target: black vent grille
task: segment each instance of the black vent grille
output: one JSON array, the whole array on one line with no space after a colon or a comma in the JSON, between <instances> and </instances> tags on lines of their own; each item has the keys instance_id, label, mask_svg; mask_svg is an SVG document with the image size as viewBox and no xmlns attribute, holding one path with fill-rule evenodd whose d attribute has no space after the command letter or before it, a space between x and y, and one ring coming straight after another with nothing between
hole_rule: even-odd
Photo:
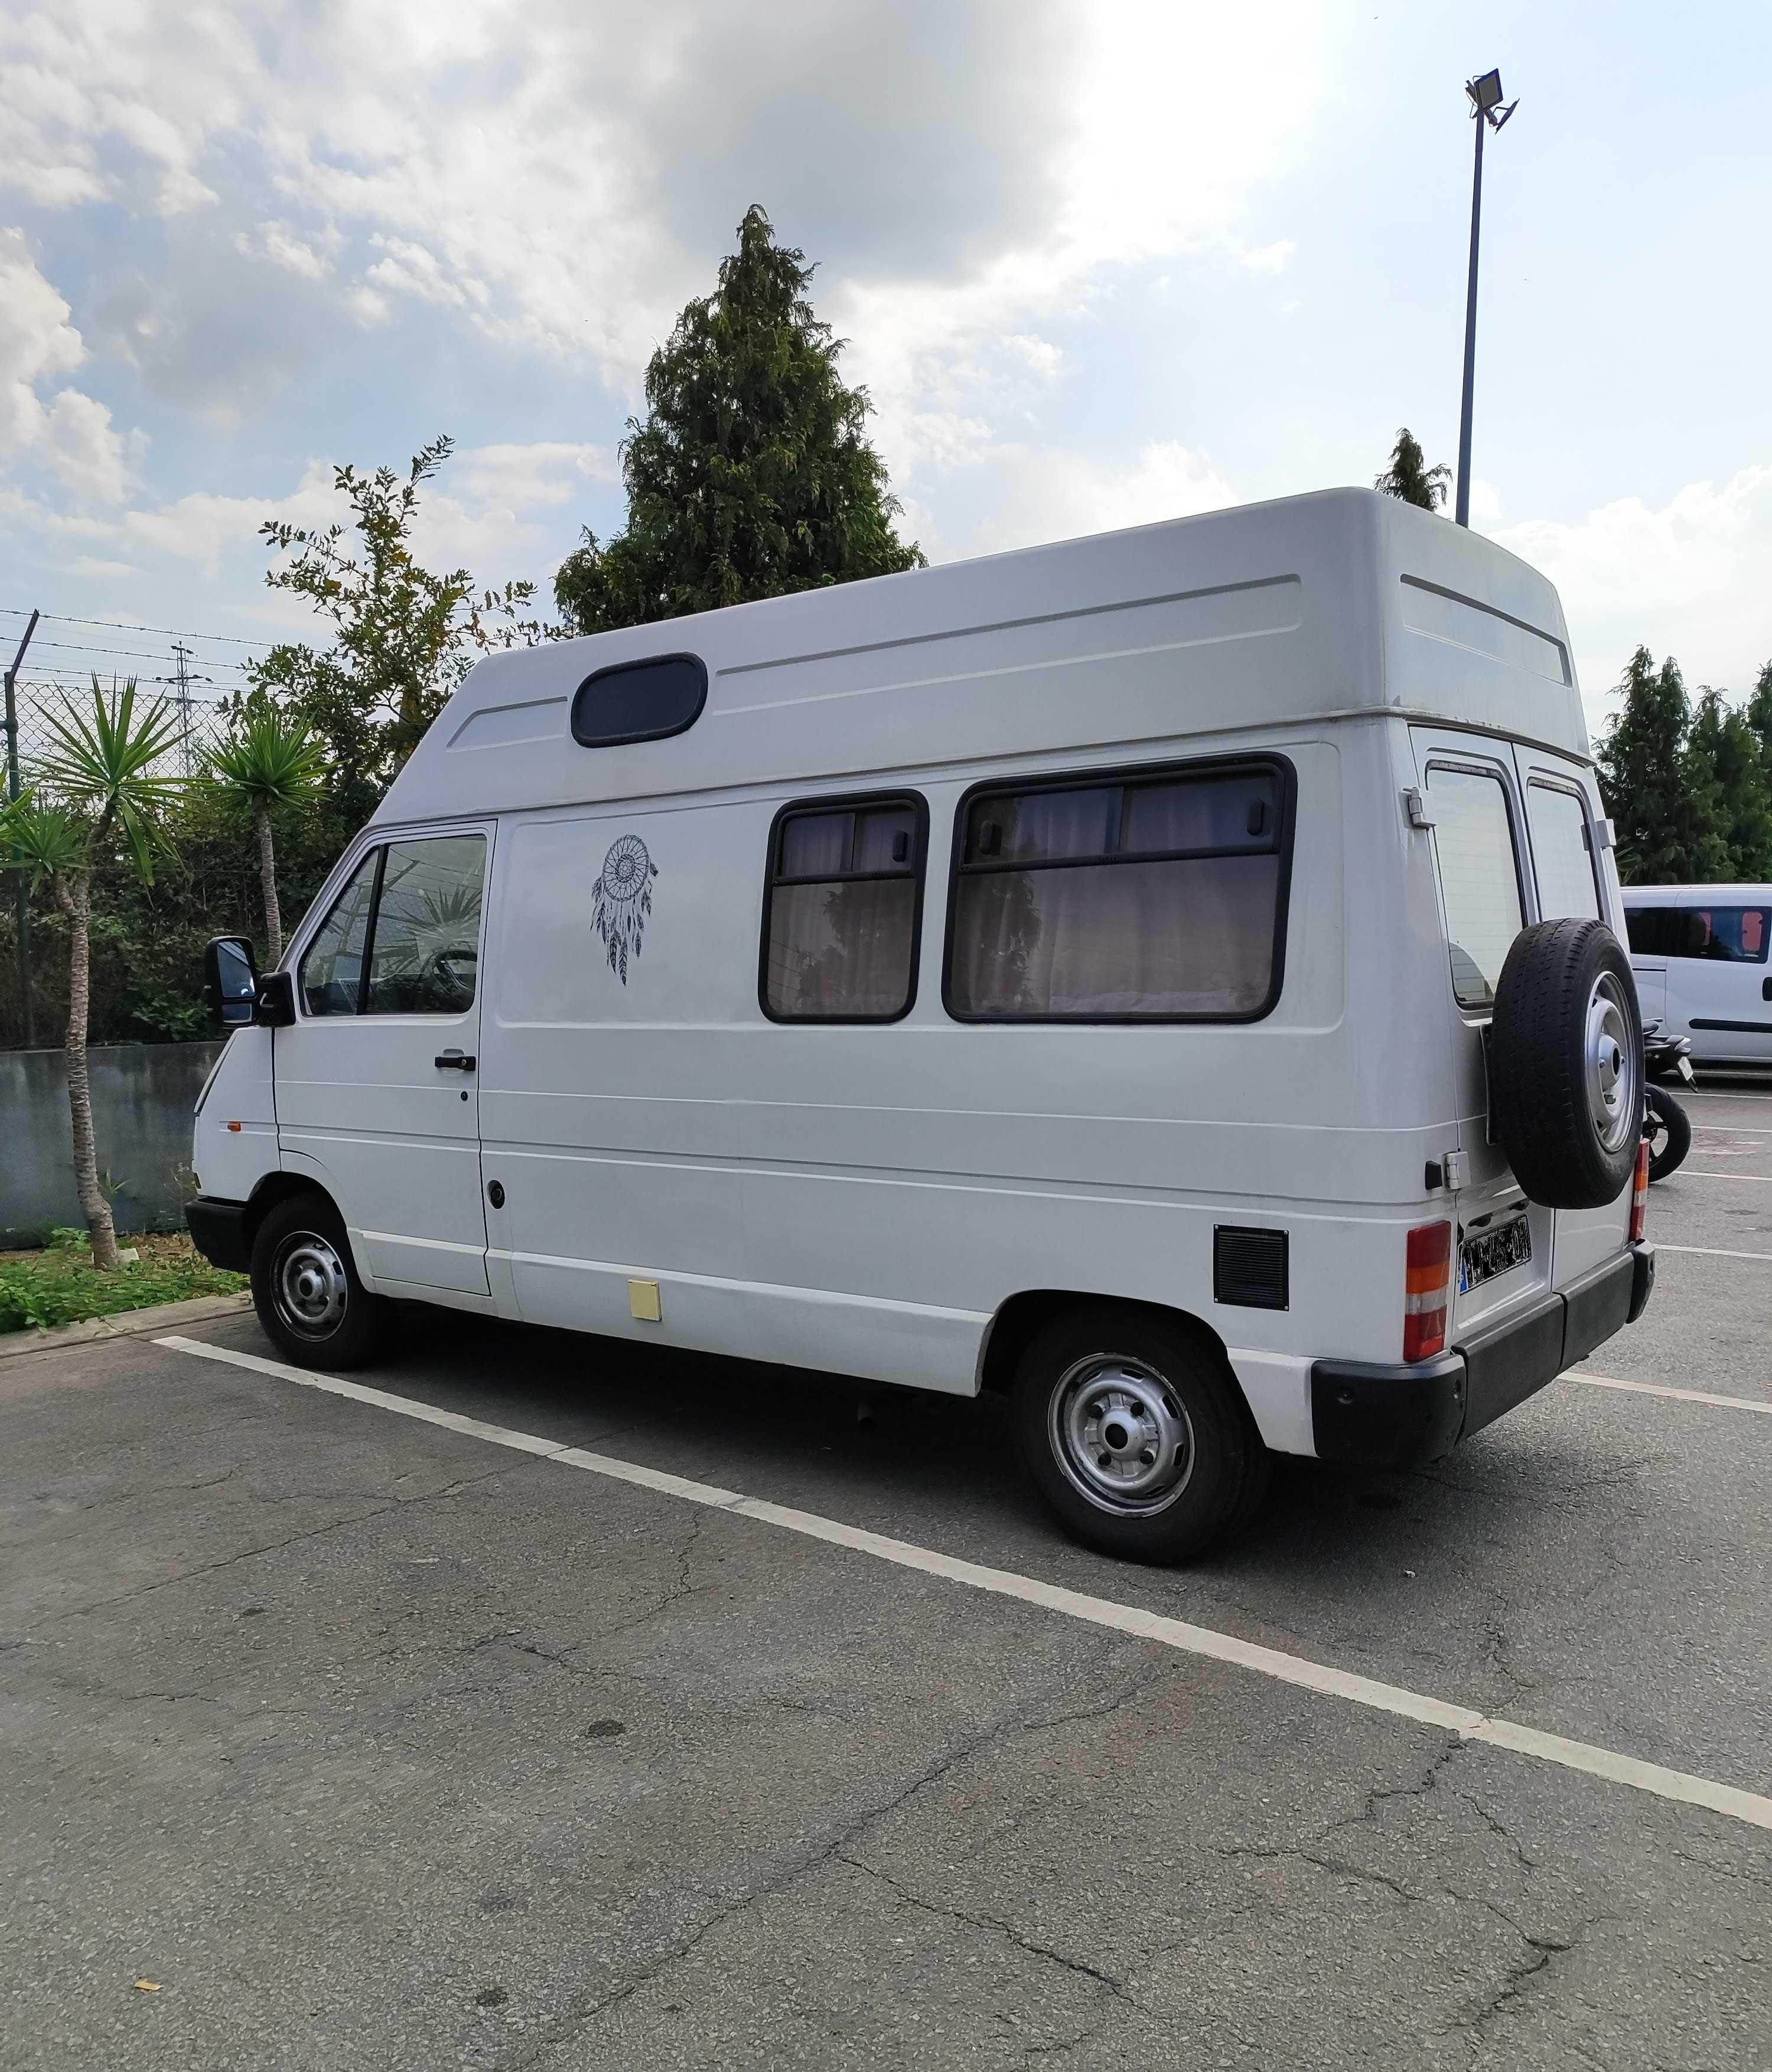
<instances>
[{"instance_id":1,"label":"black vent grille","mask_svg":"<svg viewBox=\"0 0 1772 2072\"><path fill-rule=\"evenodd\" d=\"M1284 1231L1218 1225L1214 1230L1213 1292L1215 1302L1240 1306L1284 1310L1289 1307L1289 1234Z\"/></svg>"}]
</instances>

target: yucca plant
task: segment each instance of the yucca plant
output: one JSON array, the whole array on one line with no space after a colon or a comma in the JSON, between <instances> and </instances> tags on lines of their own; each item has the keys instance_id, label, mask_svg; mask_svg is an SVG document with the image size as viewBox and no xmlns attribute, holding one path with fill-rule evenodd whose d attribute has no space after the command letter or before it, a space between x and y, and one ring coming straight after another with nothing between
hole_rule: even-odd
<instances>
[{"instance_id":1,"label":"yucca plant","mask_svg":"<svg viewBox=\"0 0 1772 2072\"><path fill-rule=\"evenodd\" d=\"M101 1182L92 1118L88 1055L90 993L90 919L92 879L113 833L121 831L136 869L146 882L153 882L154 853L166 846L160 816L177 792L179 779L156 774L154 766L176 742L178 731L166 701L160 699L137 717L134 680L107 695L92 676L91 714L64 693L60 709L43 714L54 746L34 771L35 784L0 816L0 845L10 846L10 864L51 886L69 929L69 1009L65 1053L76 1190L91 1234L94 1266L109 1271L117 1264L114 1221Z\"/></svg>"},{"instance_id":2,"label":"yucca plant","mask_svg":"<svg viewBox=\"0 0 1772 2072\"><path fill-rule=\"evenodd\" d=\"M301 804L314 796L324 779L324 749L301 722L273 707L248 712L236 725L230 740L210 756L209 771L215 782L248 805L254 813L258 835L261 889L267 934L269 964L274 968L281 958L283 943L272 821L273 810Z\"/></svg>"}]
</instances>

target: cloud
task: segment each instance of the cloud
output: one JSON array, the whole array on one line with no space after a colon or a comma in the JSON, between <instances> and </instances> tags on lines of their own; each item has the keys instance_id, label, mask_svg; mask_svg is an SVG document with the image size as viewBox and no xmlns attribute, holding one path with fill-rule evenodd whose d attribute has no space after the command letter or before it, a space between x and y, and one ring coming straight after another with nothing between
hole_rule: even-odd
<instances>
[{"instance_id":1,"label":"cloud","mask_svg":"<svg viewBox=\"0 0 1772 2072\"><path fill-rule=\"evenodd\" d=\"M146 445L143 434L118 433L105 405L72 385L55 388L46 397L39 391L80 368L87 357L84 340L71 321L70 306L39 270L20 231L0 230L0 466L40 473L46 467L70 495L80 502L120 503L128 493Z\"/></svg>"},{"instance_id":2,"label":"cloud","mask_svg":"<svg viewBox=\"0 0 1772 2072\"><path fill-rule=\"evenodd\" d=\"M1772 651L1772 465L1745 467L1720 487L1708 480L1689 483L1658 510L1635 497L1613 501L1572 522L1528 521L1498 529L1493 536L1550 577L1561 595L1591 717L1598 724L1632 650L1639 643L1679 660L1689 680L1745 689Z\"/></svg>"}]
</instances>

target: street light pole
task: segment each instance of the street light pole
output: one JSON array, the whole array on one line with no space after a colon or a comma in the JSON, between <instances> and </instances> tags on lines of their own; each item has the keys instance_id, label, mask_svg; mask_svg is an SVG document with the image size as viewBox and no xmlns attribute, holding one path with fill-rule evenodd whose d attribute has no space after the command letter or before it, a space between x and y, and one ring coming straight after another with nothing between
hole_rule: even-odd
<instances>
[{"instance_id":1,"label":"street light pole","mask_svg":"<svg viewBox=\"0 0 1772 2072\"><path fill-rule=\"evenodd\" d=\"M16 705L16 678L39 620L39 612L34 608L11 666L4 673L4 722L6 737L6 794L9 803L18 800L21 788L18 750L18 725ZM23 1038L27 1048L35 1047L29 932L29 887L23 870L15 876L15 946L19 979Z\"/></svg>"},{"instance_id":2,"label":"street light pole","mask_svg":"<svg viewBox=\"0 0 1772 2072\"><path fill-rule=\"evenodd\" d=\"M1487 128L1501 129L1519 103L1500 106L1501 88L1499 71L1493 71L1466 83L1476 125L1461 417L1454 520L1468 528L1482 178L1484 134Z\"/></svg>"}]
</instances>

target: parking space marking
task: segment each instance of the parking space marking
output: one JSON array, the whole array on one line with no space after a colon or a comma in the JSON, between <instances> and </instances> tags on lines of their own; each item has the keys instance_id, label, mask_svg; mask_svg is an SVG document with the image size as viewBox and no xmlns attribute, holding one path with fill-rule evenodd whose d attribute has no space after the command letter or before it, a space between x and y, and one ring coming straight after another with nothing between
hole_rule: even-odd
<instances>
[{"instance_id":1,"label":"parking space marking","mask_svg":"<svg viewBox=\"0 0 1772 2072\"><path fill-rule=\"evenodd\" d=\"M1695 1133L1711 1133L1730 1135L1749 1134L1760 1136L1772 1136L1772 1128L1722 1124L1708 1125L1694 1124L1693 1127Z\"/></svg>"},{"instance_id":2,"label":"parking space marking","mask_svg":"<svg viewBox=\"0 0 1772 2072\"><path fill-rule=\"evenodd\" d=\"M1716 1181L1765 1183L1772 1182L1772 1174L1763 1175L1736 1173L1721 1173L1687 1169L1682 1169L1680 1177L1688 1178L1700 1178Z\"/></svg>"},{"instance_id":3,"label":"parking space marking","mask_svg":"<svg viewBox=\"0 0 1772 2072\"><path fill-rule=\"evenodd\" d=\"M1561 1378L1598 1387L1772 1415L1772 1400L1755 1400L1663 1384L1653 1384L1630 1379L1589 1374L1572 1370Z\"/></svg>"},{"instance_id":4,"label":"parking space marking","mask_svg":"<svg viewBox=\"0 0 1772 2072\"><path fill-rule=\"evenodd\" d=\"M1657 1239L1655 1248L1658 1256L1663 1252L1717 1257L1743 1260L1757 1260L1772 1263L1772 1253L1766 1253L1667 1244Z\"/></svg>"},{"instance_id":5,"label":"parking space marking","mask_svg":"<svg viewBox=\"0 0 1772 2072\"><path fill-rule=\"evenodd\" d=\"M1259 1673L1277 1681L1453 1733L1464 1741L1486 1743L1676 1802L1697 1806L1772 1832L1772 1798L1523 1725L1151 1611L966 1560L830 1519L433 1407L388 1392L177 1335L155 1339L162 1347L260 1373L786 1531L1187 1654Z\"/></svg>"}]
</instances>

